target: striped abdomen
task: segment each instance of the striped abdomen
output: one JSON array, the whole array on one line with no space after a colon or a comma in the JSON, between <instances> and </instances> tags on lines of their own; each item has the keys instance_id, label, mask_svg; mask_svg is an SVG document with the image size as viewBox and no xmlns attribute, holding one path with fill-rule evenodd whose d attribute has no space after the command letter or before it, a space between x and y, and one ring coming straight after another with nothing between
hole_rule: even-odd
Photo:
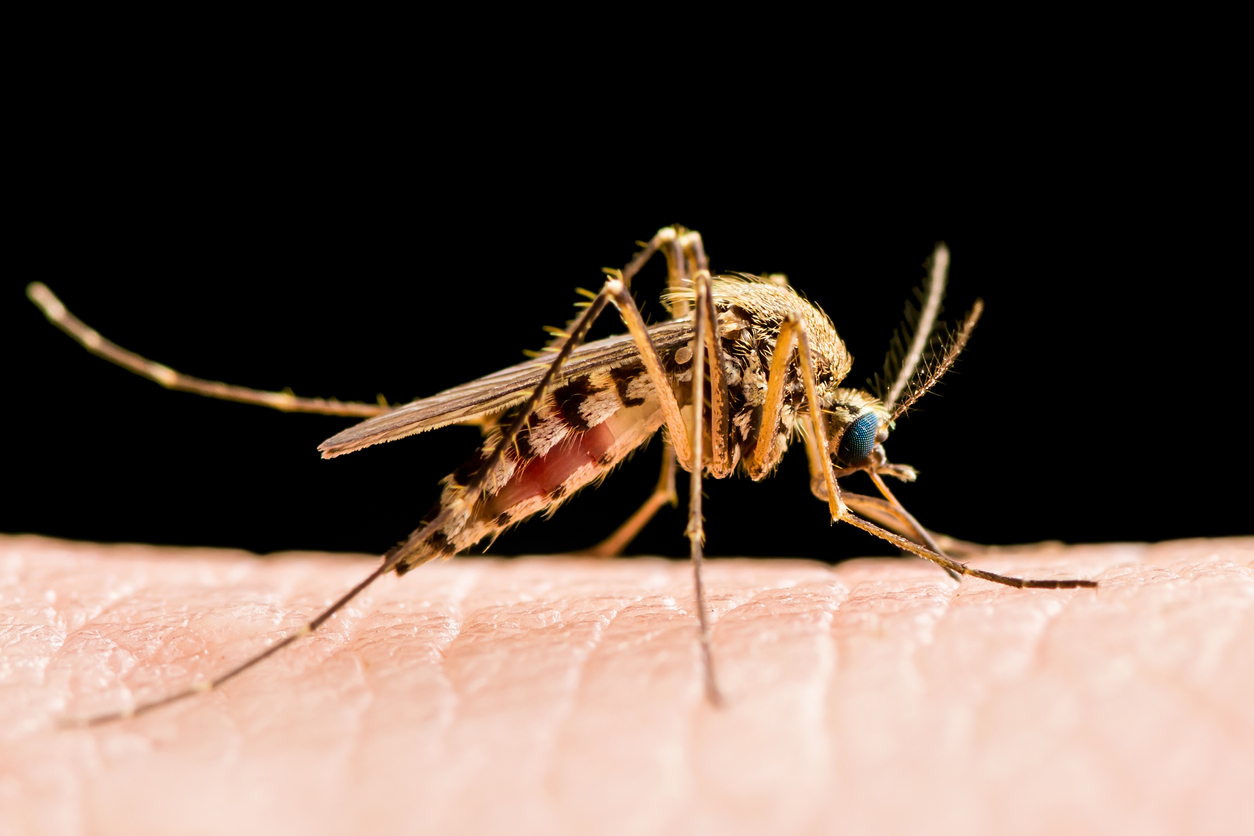
<instances>
[{"instance_id":1,"label":"striped abdomen","mask_svg":"<svg viewBox=\"0 0 1254 836\"><path fill-rule=\"evenodd\" d=\"M487 475L481 494L468 513L449 520L427 540L424 548L398 565L398 574L437 556L450 557L540 511L551 511L581 488L601 478L658 430L664 421L652 383L640 364L594 372L564 381L543 399L510 449L506 449L493 473ZM425 518L429 521L464 492L501 440L501 427L509 425L515 414L507 411L474 456L444 480L440 500Z\"/></svg>"}]
</instances>

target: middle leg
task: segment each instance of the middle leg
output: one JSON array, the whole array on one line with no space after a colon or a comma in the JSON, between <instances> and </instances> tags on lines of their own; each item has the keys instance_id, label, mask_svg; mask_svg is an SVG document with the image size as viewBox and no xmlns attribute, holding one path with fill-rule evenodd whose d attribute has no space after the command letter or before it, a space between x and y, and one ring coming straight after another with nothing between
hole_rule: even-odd
<instances>
[{"instance_id":1,"label":"middle leg","mask_svg":"<svg viewBox=\"0 0 1254 836\"><path fill-rule=\"evenodd\" d=\"M591 548L577 554L595 557L611 558L620 556L624 550L664 505L676 506L678 502L676 487L676 476L677 464L674 451L669 442L664 442L663 459L658 481L653 491L639 509L634 513L607 538Z\"/></svg>"},{"instance_id":2,"label":"middle leg","mask_svg":"<svg viewBox=\"0 0 1254 836\"><path fill-rule=\"evenodd\" d=\"M707 269L703 245L699 233L673 226L661 229L624 270L624 275L634 264L637 269L656 251L662 252L667 262L667 286L671 296L670 311L675 319L689 315L689 302L684 293L693 286L692 273ZM661 469L654 490L641 506L611 534L599 543L579 553L586 556L611 558L619 556L664 505L676 506L678 502L676 487L676 458L672 443L664 440Z\"/></svg>"}]
</instances>

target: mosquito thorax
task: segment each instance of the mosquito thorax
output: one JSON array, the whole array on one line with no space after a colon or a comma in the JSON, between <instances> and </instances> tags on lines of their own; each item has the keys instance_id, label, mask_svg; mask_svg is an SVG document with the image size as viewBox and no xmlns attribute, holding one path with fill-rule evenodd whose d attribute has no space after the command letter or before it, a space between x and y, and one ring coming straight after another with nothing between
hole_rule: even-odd
<instances>
[{"instance_id":1,"label":"mosquito thorax","mask_svg":"<svg viewBox=\"0 0 1254 836\"><path fill-rule=\"evenodd\" d=\"M853 467L866 460L878 446L883 444L888 435L889 416L879 400L865 392L853 389L837 389L833 403L826 411L828 416L827 429L829 454L839 467Z\"/></svg>"}]
</instances>

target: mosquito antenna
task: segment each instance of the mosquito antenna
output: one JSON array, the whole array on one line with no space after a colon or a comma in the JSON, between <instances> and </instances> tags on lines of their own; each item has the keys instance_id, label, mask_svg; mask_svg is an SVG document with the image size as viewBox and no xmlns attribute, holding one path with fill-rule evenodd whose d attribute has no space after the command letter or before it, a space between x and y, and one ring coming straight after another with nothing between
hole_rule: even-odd
<instances>
[{"instance_id":1,"label":"mosquito antenna","mask_svg":"<svg viewBox=\"0 0 1254 836\"><path fill-rule=\"evenodd\" d=\"M903 401L895 407L890 418L890 422L903 415L908 408L937 383L952 366L965 347L975 326L983 312L983 301L977 299L958 331L948 342L940 361L924 366L920 378Z\"/></svg>"},{"instance_id":2,"label":"mosquito antenna","mask_svg":"<svg viewBox=\"0 0 1254 836\"><path fill-rule=\"evenodd\" d=\"M905 327L899 329L894 335L881 377L875 382L878 390L882 382L891 378L895 381L882 400L887 410L892 410L922 361L933 329L940 311L946 285L949 262L949 250L942 241L937 246L926 264L929 272L921 290L915 290L922 304L921 310L907 302ZM905 335L913 331L908 349L904 349Z\"/></svg>"}]
</instances>

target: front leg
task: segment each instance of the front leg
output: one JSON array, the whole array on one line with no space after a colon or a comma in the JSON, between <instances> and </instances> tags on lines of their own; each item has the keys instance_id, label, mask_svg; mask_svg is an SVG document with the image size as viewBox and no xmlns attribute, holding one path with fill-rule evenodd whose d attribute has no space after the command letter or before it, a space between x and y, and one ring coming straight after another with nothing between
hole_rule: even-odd
<instances>
[{"instance_id":1,"label":"front leg","mask_svg":"<svg viewBox=\"0 0 1254 836\"><path fill-rule=\"evenodd\" d=\"M776 446L787 442L778 437L786 383L794 349L798 352L799 364L808 403L808 414L804 417L809 460L815 485L821 485L833 522L842 521L846 512L827 452L828 446L825 422L822 415L809 339L802 318L791 312L781 325L774 347L766 394L756 443L744 466L753 480L762 479L774 466L782 453Z\"/></svg>"}]
</instances>

